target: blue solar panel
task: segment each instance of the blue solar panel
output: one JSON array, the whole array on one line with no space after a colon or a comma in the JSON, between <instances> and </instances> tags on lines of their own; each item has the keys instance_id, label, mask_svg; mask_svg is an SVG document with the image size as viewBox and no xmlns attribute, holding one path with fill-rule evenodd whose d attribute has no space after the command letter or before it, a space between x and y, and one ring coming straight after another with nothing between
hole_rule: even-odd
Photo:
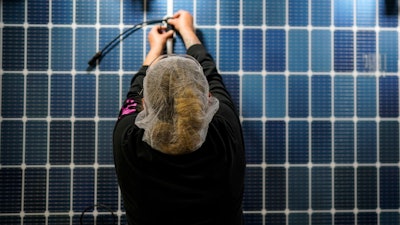
<instances>
[{"instance_id":1,"label":"blue solar panel","mask_svg":"<svg viewBox=\"0 0 400 225\"><path fill-rule=\"evenodd\" d=\"M288 177L289 187L288 193L289 201L289 206L288 206L290 210L307 210L309 207L309 191L308 193L309 187L309 175L308 168L306 167L293 167L289 169Z\"/></svg>"},{"instance_id":2,"label":"blue solar panel","mask_svg":"<svg viewBox=\"0 0 400 225\"><path fill-rule=\"evenodd\" d=\"M49 159L49 163L52 165L69 165L71 161L71 121L52 121L50 124L50 128L49 130L50 134Z\"/></svg>"},{"instance_id":3,"label":"blue solar panel","mask_svg":"<svg viewBox=\"0 0 400 225\"><path fill-rule=\"evenodd\" d=\"M382 121L379 125L379 156L380 162L385 163L398 163L399 161L399 139L398 141L397 137L399 134L399 123L396 121Z\"/></svg>"},{"instance_id":4,"label":"blue solar panel","mask_svg":"<svg viewBox=\"0 0 400 225\"><path fill-rule=\"evenodd\" d=\"M332 169L328 167L314 167L311 171L311 200L312 198L311 205L312 210L331 210L333 202L331 193L332 187ZM330 221L330 217L327 217L327 215L320 214L319 216L318 214L312 219L318 221L328 219L327 221ZM324 223L318 222L313 222L313 224L322 224Z\"/></svg>"},{"instance_id":5,"label":"blue solar panel","mask_svg":"<svg viewBox=\"0 0 400 225\"><path fill-rule=\"evenodd\" d=\"M29 24L47 24L49 21L49 2L45 1L28 1L28 8L27 12L28 17L27 19Z\"/></svg>"},{"instance_id":6,"label":"blue solar panel","mask_svg":"<svg viewBox=\"0 0 400 225\"><path fill-rule=\"evenodd\" d=\"M118 107L119 109L119 79L118 75L110 75L106 76L100 76L99 79L99 97L100 101L98 103L98 116L108 118L113 117L117 117L119 112Z\"/></svg>"},{"instance_id":7,"label":"blue solar panel","mask_svg":"<svg viewBox=\"0 0 400 225\"><path fill-rule=\"evenodd\" d=\"M355 204L354 199L355 201L354 190L355 183L354 176L354 168L347 166L341 167L335 167L334 172L334 191L335 195L334 199L335 205L335 209L340 210L350 210L354 209ZM348 214L336 214L335 216L343 217L346 221L350 218L353 218L353 212ZM338 223L341 224L343 223Z\"/></svg>"},{"instance_id":8,"label":"blue solar panel","mask_svg":"<svg viewBox=\"0 0 400 225\"><path fill-rule=\"evenodd\" d=\"M220 45L220 58L219 69L222 71L238 71L239 69L239 30L235 29L221 29L220 32Z\"/></svg>"},{"instance_id":9,"label":"blue solar panel","mask_svg":"<svg viewBox=\"0 0 400 225\"><path fill-rule=\"evenodd\" d=\"M4 23L13 24L23 24L25 19L25 2L23 1L4 1L2 5L3 7L3 15L2 20Z\"/></svg>"},{"instance_id":10,"label":"blue solar panel","mask_svg":"<svg viewBox=\"0 0 400 225\"><path fill-rule=\"evenodd\" d=\"M375 163L378 161L377 158L377 125L375 121L359 121L357 124L357 162L360 163Z\"/></svg>"},{"instance_id":11,"label":"blue solar panel","mask_svg":"<svg viewBox=\"0 0 400 225\"><path fill-rule=\"evenodd\" d=\"M379 204L381 209L391 209L398 208L399 206L399 191L398 193L399 185L399 169L398 167L390 166L385 166L380 168L379 173L380 178L379 183L380 188L379 199Z\"/></svg>"},{"instance_id":12,"label":"blue solar panel","mask_svg":"<svg viewBox=\"0 0 400 225\"><path fill-rule=\"evenodd\" d=\"M26 140L25 155L25 163L28 165L42 165L46 164L47 160L47 135L48 137L47 128L47 122L43 121L28 121L26 124L26 135L25 142Z\"/></svg>"},{"instance_id":13,"label":"blue solar panel","mask_svg":"<svg viewBox=\"0 0 400 225\"><path fill-rule=\"evenodd\" d=\"M311 217L311 223L314 224L330 224L332 220L332 215L328 213L313 213Z\"/></svg>"},{"instance_id":14,"label":"blue solar panel","mask_svg":"<svg viewBox=\"0 0 400 225\"><path fill-rule=\"evenodd\" d=\"M349 27L353 26L354 22L354 18L353 20L354 14L353 15L354 7L354 1L340 0L334 0L334 25L338 27Z\"/></svg>"},{"instance_id":15,"label":"blue solar panel","mask_svg":"<svg viewBox=\"0 0 400 225\"><path fill-rule=\"evenodd\" d=\"M357 79L357 117L368 118L368 117L372 118L376 116L376 104L377 100L376 95L376 80L374 77L370 76L358 76Z\"/></svg>"},{"instance_id":16,"label":"blue solar panel","mask_svg":"<svg viewBox=\"0 0 400 225\"><path fill-rule=\"evenodd\" d=\"M316 164L330 163L332 160L332 146L331 142L332 138L332 125L330 121L314 121L311 125L311 134L312 138L311 142L312 156L312 162Z\"/></svg>"},{"instance_id":17,"label":"blue solar panel","mask_svg":"<svg viewBox=\"0 0 400 225\"><path fill-rule=\"evenodd\" d=\"M244 25L253 26L261 26L263 23L263 4L264 4L262 0L244 0L243 3L243 7L242 11L243 15L242 19Z\"/></svg>"},{"instance_id":18,"label":"blue solar panel","mask_svg":"<svg viewBox=\"0 0 400 225\"><path fill-rule=\"evenodd\" d=\"M265 87L266 96L265 100L266 104L266 115L267 117L276 118L280 118L285 117L286 113L286 80L285 76L281 75L277 75L275 76L271 75L266 77L266 89Z\"/></svg>"},{"instance_id":19,"label":"blue solar panel","mask_svg":"<svg viewBox=\"0 0 400 225\"><path fill-rule=\"evenodd\" d=\"M270 72L281 72L285 71L286 67L286 32L282 29L272 29L266 31L266 70Z\"/></svg>"},{"instance_id":20,"label":"blue solar panel","mask_svg":"<svg viewBox=\"0 0 400 225\"><path fill-rule=\"evenodd\" d=\"M286 202L287 198L286 189L287 182L286 175L286 169L283 167L267 167L265 174L265 183L266 187L265 194L265 204L266 210L273 211L281 211L286 209ZM268 220L268 215L272 215L270 219L279 218L279 222L281 219L281 214L267 214L267 222ZM274 224L282 224L280 223L271 223Z\"/></svg>"},{"instance_id":21,"label":"blue solar panel","mask_svg":"<svg viewBox=\"0 0 400 225\"><path fill-rule=\"evenodd\" d=\"M51 3L53 4L52 5L51 20L53 24L64 24L68 25L72 23L73 21L72 15L73 9L73 2L71 1L55 1Z\"/></svg>"},{"instance_id":22,"label":"blue solar panel","mask_svg":"<svg viewBox=\"0 0 400 225\"><path fill-rule=\"evenodd\" d=\"M262 102L262 97L263 79L261 75L244 75L242 81L244 85L243 89L247 89L243 91L242 98L242 112L243 116L250 117L261 117L263 109L262 108L262 104L254 104L254 100L260 103Z\"/></svg>"},{"instance_id":23,"label":"blue solar panel","mask_svg":"<svg viewBox=\"0 0 400 225\"><path fill-rule=\"evenodd\" d=\"M23 114L24 103L23 99L24 99L23 85L24 87L24 78L22 74L2 74L2 106L1 110L3 118L21 118Z\"/></svg>"},{"instance_id":24,"label":"blue solar panel","mask_svg":"<svg viewBox=\"0 0 400 225\"><path fill-rule=\"evenodd\" d=\"M217 14L216 5L216 1L210 0L206 0L199 2L200 1L196 1L196 12L197 14L196 21L198 25L215 25L217 21ZM236 16L238 15L233 15Z\"/></svg>"},{"instance_id":25,"label":"blue solar panel","mask_svg":"<svg viewBox=\"0 0 400 225\"><path fill-rule=\"evenodd\" d=\"M334 124L334 161L337 163L346 163L350 164L354 162L355 161L354 156L354 140L355 136L354 131L354 123L351 121L336 121Z\"/></svg>"},{"instance_id":26,"label":"blue solar panel","mask_svg":"<svg viewBox=\"0 0 400 225\"><path fill-rule=\"evenodd\" d=\"M90 69L87 63L93 55L121 32L142 21L160 19L180 9L185 9L193 14L197 34L216 62L242 120L247 162L243 207L246 224L362 224L399 225L400 190L399 177L400 148L399 133L399 90L398 67L399 56L398 1L372 0L292 0L192 1L158 0L153 1L111 0L98 1L80 0L30 1L1 1L0 12L0 67L0 124L0 224L79 224L81 211L98 203L111 207L118 218L118 224L126 224L125 210L118 189L114 168L111 137L120 105L129 87L131 77L140 67L149 47L146 35L150 27L142 28L123 41L117 43L96 68ZM96 216L91 213L84 215L85 224L111 220L106 210L99 209ZM176 35L173 52L180 54L186 53L182 38Z\"/></svg>"},{"instance_id":27,"label":"blue solar panel","mask_svg":"<svg viewBox=\"0 0 400 225\"><path fill-rule=\"evenodd\" d=\"M262 61L263 57L263 49L259 47L262 46L263 40L263 34L261 29L246 29L244 30L243 31L243 52L242 67L243 71L249 71L254 72L263 70L263 65Z\"/></svg>"},{"instance_id":28,"label":"blue solar panel","mask_svg":"<svg viewBox=\"0 0 400 225\"><path fill-rule=\"evenodd\" d=\"M359 31L356 36L357 40L356 39L357 45L357 71L362 72L372 72L376 71L376 33L373 31Z\"/></svg>"},{"instance_id":29,"label":"blue solar panel","mask_svg":"<svg viewBox=\"0 0 400 225\"><path fill-rule=\"evenodd\" d=\"M2 60L3 69L9 71L20 71L24 69L24 29L21 27L6 27L2 29L3 39L2 38L3 48L2 54L3 62Z\"/></svg>"},{"instance_id":30,"label":"blue solar panel","mask_svg":"<svg viewBox=\"0 0 400 225\"><path fill-rule=\"evenodd\" d=\"M267 164L284 164L286 160L286 139L285 141L286 133L286 125L284 121L267 121L265 126L266 126L265 130L266 134L265 133L266 139L266 148L271 150L266 152L266 158L265 160Z\"/></svg>"},{"instance_id":31,"label":"blue solar panel","mask_svg":"<svg viewBox=\"0 0 400 225\"><path fill-rule=\"evenodd\" d=\"M94 117L96 113L96 79L95 75L80 74L75 77L75 97L74 95L75 103L75 107L74 116L84 118L87 117Z\"/></svg>"},{"instance_id":32,"label":"blue solar panel","mask_svg":"<svg viewBox=\"0 0 400 225\"><path fill-rule=\"evenodd\" d=\"M22 184L21 186L22 178L22 170L19 168L2 168L0 171L0 177L3 185L0 186L1 193L0 209L2 214L5 213L19 213L21 210L21 200L20 202L22 191ZM3 163L2 161L2 165L6 165ZM16 221L20 217L17 217ZM10 222L12 219L10 217ZM2 219L3 222L3 216Z\"/></svg>"},{"instance_id":33,"label":"blue solar panel","mask_svg":"<svg viewBox=\"0 0 400 225\"><path fill-rule=\"evenodd\" d=\"M245 180L245 184L248 188L248 189L245 193L243 199L243 208L244 210L253 211L259 211L262 209L263 201L262 195L263 191L262 185L263 183L262 169L259 167L253 167L251 168L247 168L246 173Z\"/></svg>"},{"instance_id":34,"label":"blue solar panel","mask_svg":"<svg viewBox=\"0 0 400 225\"><path fill-rule=\"evenodd\" d=\"M357 5L357 26L364 27L374 27L376 23L376 1L374 0L358 0L356 1Z\"/></svg>"},{"instance_id":35,"label":"blue solar panel","mask_svg":"<svg viewBox=\"0 0 400 225\"><path fill-rule=\"evenodd\" d=\"M289 216L289 224L300 225L304 225L309 224L309 215L306 213L294 213L290 215Z\"/></svg>"},{"instance_id":36,"label":"blue solar panel","mask_svg":"<svg viewBox=\"0 0 400 225\"><path fill-rule=\"evenodd\" d=\"M334 34L334 70L337 72L349 72L353 71L354 67L354 62L355 60L353 55L354 53L354 40L353 33L352 31L344 30L337 30Z\"/></svg>"},{"instance_id":37,"label":"blue solar panel","mask_svg":"<svg viewBox=\"0 0 400 225\"><path fill-rule=\"evenodd\" d=\"M330 76L322 75L314 75L311 79L311 112L313 117L320 118L329 118L332 114L332 83L331 78Z\"/></svg>"},{"instance_id":38,"label":"blue solar panel","mask_svg":"<svg viewBox=\"0 0 400 225\"><path fill-rule=\"evenodd\" d=\"M55 118L69 118L72 114L72 76L69 74L55 74L51 76L51 96L50 111L50 115Z\"/></svg>"},{"instance_id":39,"label":"blue solar panel","mask_svg":"<svg viewBox=\"0 0 400 225\"><path fill-rule=\"evenodd\" d=\"M72 68L72 46L73 44L72 35L73 29L66 27L56 27L52 29L51 34L52 43L51 44L51 69L54 71L70 71Z\"/></svg>"},{"instance_id":40,"label":"blue solar panel","mask_svg":"<svg viewBox=\"0 0 400 225\"><path fill-rule=\"evenodd\" d=\"M76 165L90 165L94 164L95 160L95 125L94 121L76 121L74 124L74 137L73 156L74 156L73 160Z\"/></svg>"},{"instance_id":41,"label":"blue solar panel","mask_svg":"<svg viewBox=\"0 0 400 225\"><path fill-rule=\"evenodd\" d=\"M312 16L312 25L318 27L329 27L331 24L331 0L321 0L317 1L312 1L312 10L311 8Z\"/></svg>"},{"instance_id":42,"label":"blue solar panel","mask_svg":"<svg viewBox=\"0 0 400 225\"><path fill-rule=\"evenodd\" d=\"M313 30L311 34L312 43L311 47L312 61L312 71L317 72L330 72L330 71L332 67L331 52L332 52L331 45L332 40L330 30Z\"/></svg>"},{"instance_id":43,"label":"blue solar panel","mask_svg":"<svg viewBox=\"0 0 400 225\"><path fill-rule=\"evenodd\" d=\"M334 115L337 117L353 117L354 115L354 79L352 76L344 75L339 75L334 77Z\"/></svg>"},{"instance_id":44,"label":"blue solar panel","mask_svg":"<svg viewBox=\"0 0 400 225\"><path fill-rule=\"evenodd\" d=\"M230 25L238 25L240 20L240 4L232 4L230 0L220 0L219 5L220 3L220 8L219 12L220 18L220 24L229 26Z\"/></svg>"},{"instance_id":45,"label":"blue solar panel","mask_svg":"<svg viewBox=\"0 0 400 225\"><path fill-rule=\"evenodd\" d=\"M262 149L263 141L262 133L263 125L261 121L244 121L243 124L244 137L245 141L246 153L246 159L248 163L255 164L261 164L263 161L263 157L261 149Z\"/></svg>"},{"instance_id":46,"label":"blue solar panel","mask_svg":"<svg viewBox=\"0 0 400 225\"><path fill-rule=\"evenodd\" d=\"M21 165L22 161L23 147L23 125L22 121L3 121L1 125L2 134L1 137L1 149L2 149L0 157L1 165Z\"/></svg>"},{"instance_id":47,"label":"blue solar panel","mask_svg":"<svg viewBox=\"0 0 400 225\"><path fill-rule=\"evenodd\" d=\"M47 116L48 100L48 75L42 74L29 74L26 79L27 84L26 89L27 89L26 94L26 113L27 117L34 118L44 118Z\"/></svg>"},{"instance_id":48,"label":"blue solar panel","mask_svg":"<svg viewBox=\"0 0 400 225\"><path fill-rule=\"evenodd\" d=\"M399 116L399 104L398 77L394 76L388 76L386 77L380 77L379 80L379 115L382 117L394 117L394 118Z\"/></svg>"},{"instance_id":49,"label":"blue solar panel","mask_svg":"<svg viewBox=\"0 0 400 225\"><path fill-rule=\"evenodd\" d=\"M49 204L48 209L52 212L65 212L69 211L70 207L71 194L70 190L71 182L72 184L71 177L71 172L70 168L58 168L57 167L49 169L49 189L48 193L49 199Z\"/></svg>"},{"instance_id":50,"label":"blue solar panel","mask_svg":"<svg viewBox=\"0 0 400 225\"><path fill-rule=\"evenodd\" d=\"M286 23L286 15L290 12L286 12L286 2L283 2L279 0L270 0L265 2L265 7L266 15L265 13L266 21L266 25L271 26L284 26Z\"/></svg>"},{"instance_id":51,"label":"blue solar panel","mask_svg":"<svg viewBox=\"0 0 400 225\"><path fill-rule=\"evenodd\" d=\"M309 92L308 87L309 89L309 81L308 76L302 75L293 75L289 76L289 84L288 88L289 90L288 103L289 111L288 113L290 117L297 118L306 118L309 114L309 108L308 106L309 96L308 97Z\"/></svg>"},{"instance_id":52,"label":"blue solar panel","mask_svg":"<svg viewBox=\"0 0 400 225\"><path fill-rule=\"evenodd\" d=\"M375 167L371 167L363 166L358 168L357 173L357 205L359 209L376 209L378 205L377 202L376 194L377 190L377 168Z\"/></svg>"},{"instance_id":53,"label":"blue solar panel","mask_svg":"<svg viewBox=\"0 0 400 225\"><path fill-rule=\"evenodd\" d=\"M28 213L41 212L45 211L46 207L46 168L27 168L25 171L24 199L24 211Z\"/></svg>"},{"instance_id":54,"label":"blue solar panel","mask_svg":"<svg viewBox=\"0 0 400 225\"><path fill-rule=\"evenodd\" d=\"M289 0L289 25L292 26L307 26L308 24L308 1Z\"/></svg>"},{"instance_id":55,"label":"blue solar panel","mask_svg":"<svg viewBox=\"0 0 400 225\"><path fill-rule=\"evenodd\" d=\"M380 224L387 225L394 223L399 223L399 214L396 212L382 212L380 215Z\"/></svg>"},{"instance_id":56,"label":"blue solar panel","mask_svg":"<svg viewBox=\"0 0 400 225\"><path fill-rule=\"evenodd\" d=\"M387 2L383 0L379 0L379 10L378 8L379 14L379 19L378 19L380 27L397 27L398 25L398 17L397 19L398 11L398 2L395 1L391 2Z\"/></svg>"},{"instance_id":57,"label":"blue solar panel","mask_svg":"<svg viewBox=\"0 0 400 225\"><path fill-rule=\"evenodd\" d=\"M309 136L309 125L307 121L291 121L288 126L289 131L288 132L289 137L288 144L288 159L289 163L294 164L304 164L308 162L309 158L308 146L309 140L308 142Z\"/></svg>"},{"instance_id":58,"label":"blue solar panel","mask_svg":"<svg viewBox=\"0 0 400 225\"><path fill-rule=\"evenodd\" d=\"M398 59L399 55L397 50L398 46L398 41L397 32L389 31L380 31L379 34L379 70L385 72L396 72L398 69Z\"/></svg>"}]
</instances>

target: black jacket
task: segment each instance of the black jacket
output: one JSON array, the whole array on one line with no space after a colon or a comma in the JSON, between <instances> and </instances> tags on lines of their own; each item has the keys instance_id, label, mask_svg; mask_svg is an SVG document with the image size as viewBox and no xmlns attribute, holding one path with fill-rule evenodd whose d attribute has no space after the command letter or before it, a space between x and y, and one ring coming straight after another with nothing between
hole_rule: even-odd
<instances>
[{"instance_id":1,"label":"black jacket","mask_svg":"<svg viewBox=\"0 0 400 225\"><path fill-rule=\"evenodd\" d=\"M168 155L153 149L146 143L141 140L145 131L134 125L135 118L141 109L141 104L143 81L147 67L142 67L132 80L130 89L114 129L113 140L114 161L119 184L123 197L128 223L132 225L162 224L187 225L242 225L242 203L245 167L245 158L243 138L241 125L233 103L216 68L214 61L202 45L194 45L187 50L187 54L193 56L202 66L210 87L211 94L219 99L220 104L219 109L211 121L205 142L199 149L192 153L181 155Z\"/></svg>"}]
</instances>

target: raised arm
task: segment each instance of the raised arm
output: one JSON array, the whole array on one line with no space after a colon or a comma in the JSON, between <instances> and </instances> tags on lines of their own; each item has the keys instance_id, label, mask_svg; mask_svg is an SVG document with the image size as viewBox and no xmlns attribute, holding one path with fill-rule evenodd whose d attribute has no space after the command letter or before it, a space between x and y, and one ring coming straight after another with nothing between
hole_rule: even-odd
<instances>
[{"instance_id":1,"label":"raised arm","mask_svg":"<svg viewBox=\"0 0 400 225\"><path fill-rule=\"evenodd\" d=\"M201 42L198 38L195 32L195 29L193 23L193 18L192 16L189 12L181 10L174 14L172 18L168 20L168 23L174 26L174 28L181 36L185 45L186 49L188 49L193 45L197 44L201 44Z\"/></svg>"},{"instance_id":2,"label":"raised arm","mask_svg":"<svg viewBox=\"0 0 400 225\"><path fill-rule=\"evenodd\" d=\"M176 31L179 33L183 40L187 50L187 54L192 56L200 63L203 68L203 72L207 78L209 85L211 94L222 102L228 105L234 110L236 110L234 106L233 102L229 94L224 85L222 78L217 70L216 65L212 57L204 47L196 34L195 29L193 23L193 18L191 14L187 11L179 10L170 20L169 18L168 23L174 26Z\"/></svg>"},{"instance_id":3,"label":"raised arm","mask_svg":"<svg viewBox=\"0 0 400 225\"><path fill-rule=\"evenodd\" d=\"M162 54L168 38L172 37L173 31L171 30L167 32L164 27L154 26L150 31L148 35L148 40L150 47L150 49L143 63L143 65L131 80L131 85L119 114L119 120L123 117L128 115L132 115L136 114L142 110L142 100L143 80L145 76L147 68L154 60Z\"/></svg>"}]
</instances>

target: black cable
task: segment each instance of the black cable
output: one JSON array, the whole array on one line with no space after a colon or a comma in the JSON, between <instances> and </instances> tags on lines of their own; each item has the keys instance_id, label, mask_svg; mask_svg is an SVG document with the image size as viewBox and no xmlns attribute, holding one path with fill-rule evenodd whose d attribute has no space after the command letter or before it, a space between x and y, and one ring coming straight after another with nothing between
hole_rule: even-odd
<instances>
[{"instance_id":1,"label":"black cable","mask_svg":"<svg viewBox=\"0 0 400 225\"><path fill-rule=\"evenodd\" d=\"M82 211L80 218L80 225L83 225L83 218L85 214L88 210L93 209L97 207L108 209L106 210L111 213L111 215L113 218L113 224L116 224L117 220L116 222L116 217L117 217L114 213L112 209L109 207L108 207L105 205L99 203L94 205L93 205L86 208Z\"/></svg>"},{"instance_id":2,"label":"black cable","mask_svg":"<svg viewBox=\"0 0 400 225\"><path fill-rule=\"evenodd\" d=\"M95 67L96 66L96 62L106 55L106 54L114 48L116 44L130 36L132 33L147 25L148 25L166 22L171 17L167 17L167 18L160 20L154 20L146 21L136 24L122 33L117 36L94 55L88 63L91 67Z\"/></svg>"}]
</instances>

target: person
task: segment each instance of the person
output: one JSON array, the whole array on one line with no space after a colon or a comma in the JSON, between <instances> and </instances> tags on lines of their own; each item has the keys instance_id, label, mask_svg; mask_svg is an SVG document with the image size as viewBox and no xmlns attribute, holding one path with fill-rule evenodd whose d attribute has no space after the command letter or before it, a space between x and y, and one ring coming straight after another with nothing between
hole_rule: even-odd
<instances>
[{"instance_id":1,"label":"person","mask_svg":"<svg viewBox=\"0 0 400 225\"><path fill-rule=\"evenodd\" d=\"M172 38L173 32L155 25L148 34L150 48L141 68L133 78L126 99L123 104L113 132L113 150L115 166L118 182L122 195L128 224L133 225L151 224L198 225L243 225L242 205L245 169L245 154L241 124L233 102L227 90L212 58L196 35L192 16L189 12L180 10L168 21L180 35L186 48L186 55L162 55L168 38Z\"/></svg>"}]
</instances>

